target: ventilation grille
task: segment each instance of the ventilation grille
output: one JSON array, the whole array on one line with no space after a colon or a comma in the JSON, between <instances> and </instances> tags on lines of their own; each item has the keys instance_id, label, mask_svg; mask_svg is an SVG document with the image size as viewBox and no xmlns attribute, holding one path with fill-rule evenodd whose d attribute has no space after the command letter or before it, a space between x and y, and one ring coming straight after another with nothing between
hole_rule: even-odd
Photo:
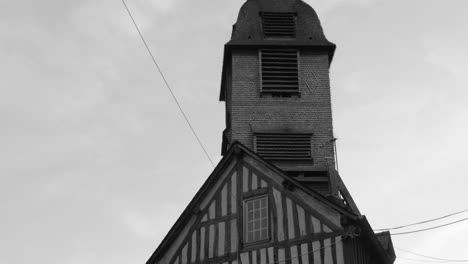
<instances>
[{"instance_id":1,"label":"ventilation grille","mask_svg":"<svg viewBox=\"0 0 468 264\"><path fill-rule=\"evenodd\" d=\"M273 134L261 133L255 135L255 145L256 151L259 155L268 160L312 160L311 149L311 134Z\"/></svg>"},{"instance_id":2,"label":"ventilation grille","mask_svg":"<svg viewBox=\"0 0 468 264\"><path fill-rule=\"evenodd\" d=\"M296 93L299 91L298 68L298 57L297 50L293 49L264 49L260 51L261 55L261 63L262 85L262 92L279 93Z\"/></svg>"},{"instance_id":3,"label":"ventilation grille","mask_svg":"<svg viewBox=\"0 0 468 264\"><path fill-rule=\"evenodd\" d=\"M264 35L267 37L295 37L295 14L293 13L264 12L262 14Z\"/></svg>"}]
</instances>

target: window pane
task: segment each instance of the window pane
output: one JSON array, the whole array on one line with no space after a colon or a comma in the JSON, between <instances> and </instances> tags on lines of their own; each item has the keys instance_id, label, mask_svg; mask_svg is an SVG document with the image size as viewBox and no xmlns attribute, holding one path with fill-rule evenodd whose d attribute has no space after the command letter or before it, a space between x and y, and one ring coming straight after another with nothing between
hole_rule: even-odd
<instances>
[{"instance_id":1,"label":"window pane","mask_svg":"<svg viewBox=\"0 0 468 264\"><path fill-rule=\"evenodd\" d=\"M248 219L247 217L248 221L255 219L254 218L254 213L253 212L249 212L248 215Z\"/></svg>"},{"instance_id":2,"label":"window pane","mask_svg":"<svg viewBox=\"0 0 468 264\"><path fill-rule=\"evenodd\" d=\"M258 199L254 201L254 208L257 209L260 207L260 202Z\"/></svg>"},{"instance_id":3,"label":"window pane","mask_svg":"<svg viewBox=\"0 0 468 264\"><path fill-rule=\"evenodd\" d=\"M254 218L256 219L260 218L260 211L256 210L254 213Z\"/></svg>"},{"instance_id":4,"label":"window pane","mask_svg":"<svg viewBox=\"0 0 468 264\"><path fill-rule=\"evenodd\" d=\"M250 242L254 241L253 234L253 232L248 232L248 237L247 241Z\"/></svg>"},{"instance_id":5,"label":"window pane","mask_svg":"<svg viewBox=\"0 0 468 264\"><path fill-rule=\"evenodd\" d=\"M262 218L267 217L267 209L266 208L262 208L261 211L261 216Z\"/></svg>"},{"instance_id":6,"label":"window pane","mask_svg":"<svg viewBox=\"0 0 468 264\"><path fill-rule=\"evenodd\" d=\"M254 228L255 230L260 229L260 221L258 220L257 219L254 223Z\"/></svg>"},{"instance_id":7,"label":"window pane","mask_svg":"<svg viewBox=\"0 0 468 264\"><path fill-rule=\"evenodd\" d=\"M268 197L262 196L261 198L253 199L249 200L245 202L245 214L244 227L245 241L249 243L263 240L268 239L269 229L269 222L268 209Z\"/></svg>"}]
</instances>

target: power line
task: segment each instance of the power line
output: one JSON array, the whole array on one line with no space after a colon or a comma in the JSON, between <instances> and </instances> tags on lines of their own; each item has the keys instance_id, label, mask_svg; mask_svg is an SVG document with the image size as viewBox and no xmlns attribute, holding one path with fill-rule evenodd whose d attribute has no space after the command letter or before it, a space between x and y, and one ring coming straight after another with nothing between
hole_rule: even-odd
<instances>
[{"instance_id":1,"label":"power line","mask_svg":"<svg viewBox=\"0 0 468 264\"><path fill-rule=\"evenodd\" d=\"M303 254L299 255L298 256L289 258L290 259L279 260L272 263L275 264L284 263L290 260L298 258L321 250L324 249L331 247L336 244L342 240L343 239L339 238L334 241L336 242L334 242L329 245L319 248L315 250L309 251Z\"/></svg>"},{"instance_id":2,"label":"power line","mask_svg":"<svg viewBox=\"0 0 468 264\"><path fill-rule=\"evenodd\" d=\"M206 156L214 168L216 166L215 165L201 141L191 124L187 116L181 106L164 75L157 62L140 30L127 5L126 6L125 0L122 0L122 2L135 27L146 49L151 57L153 62L162 78L171 95L179 109L190 129L198 142L200 146L203 150Z\"/></svg>"},{"instance_id":3,"label":"power line","mask_svg":"<svg viewBox=\"0 0 468 264\"><path fill-rule=\"evenodd\" d=\"M397 257L397 259L411 261L421 262L430 263L448 263L445 261L439 261L431 260L415 259L411 258Z\"/></svg>"},{"instance_id":4,"label":"power line","mask_svg":"<svg viewBox=\"0 0 468 264\"><path fill-rule=\"evenodd\" d=\"M418 222L406 225L389 228L374 229L376 230L374 231L381 231L390 230L401 229L403 228L421 224L427 223L443 219L449 217L466 212L468 211L468 209L466 209L464 210L446 215L436 218L428 220Z\"/></svg>"},{"instance_id":5,"label":"power line","mask_svg":"<svg viewBox=\"0 0 468 264\"><path fill-rule=\"evenodd\" d=\"M395 248L401 251L403 251L414 255L423 257L436 260L450 262L468 262L468 260L458 259L460 260L450 259L446 259L434 257L429 256L413 252L403 249L396 247Z\"/></svg>"},{"instance_id":6,"label":"power line","mask_svg":"<svg viewBox=\"0 0 468 264\"><path fill-rule=\"evenodd\" d=\"M454 224L468 220L468 218L466 218L452 222L441 225L428 228L411 231L398 233L394 233L391 235L402 235L416 233L431 230L443 227Z\"/></svg>"}]
</instances>

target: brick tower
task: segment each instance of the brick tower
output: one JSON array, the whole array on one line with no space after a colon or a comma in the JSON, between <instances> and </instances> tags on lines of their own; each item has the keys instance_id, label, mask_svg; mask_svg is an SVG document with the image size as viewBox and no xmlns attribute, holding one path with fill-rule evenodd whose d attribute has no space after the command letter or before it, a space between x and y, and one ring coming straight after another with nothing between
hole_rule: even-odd
<instances>
[{"instance_id":1,"label":"brick tower","mask_svg":"<svg viewBox=\"0 0 468 264\"><path fill-rule=\"evenodd\" d=\"M231 144L237 141L250 148L266 160L306 185L326 194L333 192L330 180L330 168L334 168L334 156L331 102L330 97L329 69L336 46L327 40L324 34L317 15L311 7L302 1L294 0L249 0L241 8L237 21L233 27L232 38L225 46L220 99L226 102L226 128L223 134L222 154L224 154Z\"/></svg>"},{"instance_id":2,"label":"brick tower","mask_svg":"<svg viewBox=\"0 0 468 264\"><path fill-rule=\"evenodd\" d=\"M241 9L230 40L225 46L220 99L226 103L226 128L223 133L222 153L223 157L149 259L146 264L394 264L395 254L389 232L375 233L365 217L361 214L335 168L329 76L329 68L336 46L325 38L315 11L301 0L247 0Z\"/></svg>"}]
</instances>

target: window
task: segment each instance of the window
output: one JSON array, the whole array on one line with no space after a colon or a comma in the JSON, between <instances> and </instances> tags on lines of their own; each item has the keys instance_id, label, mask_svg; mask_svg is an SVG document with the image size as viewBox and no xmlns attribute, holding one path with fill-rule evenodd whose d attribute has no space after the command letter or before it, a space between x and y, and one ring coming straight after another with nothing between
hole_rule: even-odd
<instances>
[{"instance_id":1,"label":"window","mask_svg":"<svg viewBox=\"0 0 468 264\"><path fill-rule=\"evenodd\" d=\"M263 24L263 30L265 37L286 37L295 38L296 25L295 18L295 13L266 12L261 13Z\"/></svg>"},{"instance_id":2,"label":"window","mask_svg":"<svg viewBox=\"0 0 468 264\"><path fill-rule=\"evenodd\" d=\"M260 50L261 72L261 89L262 93L270 93L276 95L290 95L293 93L299 93L298 63L298 51L294 49L275 48L277 49L264 49Z\"/></svg>"},{"instance_id":3,"label":"window","mask_svg":"<svg viewBox=\"0 0 468 264\"><path fill-rule=\"evenodd\" d=\"M312 160L311 145L311 138L312 134L284 133L256 133L254 140L254 146L257 153L264 158L268 160Z\"/></svg>"},{"instance_id":4,"label":"window","mask_svg":"<svg viewBox=\"0 0 468 264\"><path fill-rule=\"evenodd\" d=\"M269 239L269 228L268 205L268 196L264 196L246 200L244 203L244 211L245 215L244 230L244 239L245 243L251 243L263 241Z\"/></svg>"}]
</instances>

